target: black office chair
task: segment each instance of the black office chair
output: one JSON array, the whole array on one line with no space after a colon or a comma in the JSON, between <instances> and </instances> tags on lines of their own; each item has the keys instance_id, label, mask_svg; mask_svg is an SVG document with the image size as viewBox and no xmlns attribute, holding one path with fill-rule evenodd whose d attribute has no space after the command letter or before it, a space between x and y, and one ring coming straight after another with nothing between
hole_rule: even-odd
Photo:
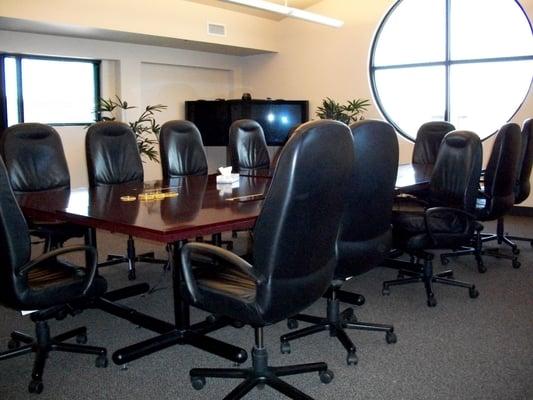
<instances>
[{"instance_id":1,"label":"black office chair","mask_svg":"<svg viewBox=\"0 0 533 400\"><path fill-rule=\"evenodd\" d=\"M200 132L194 123L184 120L174 120L166 122L162 125L159 138L160 152L163 179L168 180L179 177L203 175L208 175L208 168L207 159ZM233 249L233 241L223 241L221 233L212 234L212 243L218 246L225 244L229 251ZM200 237L196 239L203 240Z\"/></svg>"},{"instance_id":2,"label":"black office chair","mask_svg":"<svg viewBox=\"0 0 533 400\"><path fill-rule=\"evenodd\" d=\"M169 179L182 176L201 175L208 175L208 169L207 158L200 133L195 125L191 122L183 120L175 120L166 122L162 125L159 137L160 154L163 177L163 179Z\"/></svg>"},{"instance_id":3,"label":"black office chair","mask_svg":"<svg viewBox=\"0 0 533 400\"><path fill-rule=\"evenodd\" d=\"M30 238L27 224L11 189L4 162L0 160L0 253L2 260L0 271L0 304L17 311L28 310L38 310L31 314L31 318L35 323L36 335L35 339L29 335L16 331L12 333L8 351L0 353L0 360L4 360L32 352L36 353L32 375L28 389L30 393L41 393L43 389L43 374L46 360L50 351L62 351L76 353L97 355L96 367L106 367L108 362L105 348L81 345L87 341L87 328L82 327L51 337L48 320L53 318L62 319L73 310L68 303L89 297L102 295L106 290L107 284L103 278L97 275L97 256L94 247L85 246L65 247L43 254L32 260ZM74 252L85 252L90 260L85 269L59 261L57 257ZM75 337L78 344L64 342Z\"/></svg>"},{"instance_id":4,"label":"black office chair","mask_svg":"<svg viewBox=\"0 0 533 400\"><path fill-rule=\"evenodd\" d=\"M499 253L499 249L483 250L479 244L472 249L466 249L441 255L441 261L446 265L448 257L455 257L472 253L476 255L485 254L512 260L512 268L520 268L520 263L517 257L519 252L517 246L504 235L503 218L511 209L515 201L515 186L521 145L520 128L517 124L509 123L501 127L496 137L485 171L483 179L483 190L478 191L478 198L475 211L476 218L480 221L490 221L497 220L497 232L493 234L482 234L480 229L476 230L477 243L483 243L495 240L500 244L504 243L510 246L513 254ZM479 272L485 272L487 267L482 263L478 263Z\"/></svg>"},{"instance_id":5,"label":"black office chair","mask_svg":"<svg viewBox=\"0 0 533 400\"><path fill-rule=\"evenodd\" d=\"M452 271L433 274L432 256L431 249L453 249L470 243L478 224L473 213L475 209L477 188L481 172L482 150L480 139L475 133L466 131L454 131L445 135L434 167L427 199L427 206L424 211L394 212L393 217L393 241L394 247L409 254L411 258L410 262L398 260L387 260L384 265L400 270L398 279L383 283L383 295L389 295L391 286L419 282L423 282L426 290L428 306L432 307L437 304L432 287L433 282L468 288L470 297L475 299L479 294L475 285L454 280Z\"/></svg>"},{"instance_id":6,"label":"black office chair","mask_svg":"<svg viewBox=\"0 0 533 400\"><path fill-rule=\"evenodd\" d=\"M520 204L529 197L531 189L530 180L533 162L533 120L532 118L525 120L522 129L521 142L522 150L517 173L518 179L517 177L515 188L515 205ZM533 246L533 238L531 237L512 236L504 233L505 238L510 241L514 240L521 241L529 241L531 246ZM504 231L503 224L503 218L502 221L502 231Z\"/></svg>"},{"instance_id":7,"label":"black office chair","mask_svg":"<svg viewBox=\"0 0 533 400\"><path fill-rule=\"evenodd\" d=\"M421 125L417 133L412 155L412 164L434 165L436 161L439 149L444 136L455 129L454 125L445 121L430 121ZM401 193L423 199L428 196L428 191L427 187L421 187L421 188L402 190Z\"/></svg>"},{"instance_id":8,"label":"black office chair","mask_svg":"<svg viewBox=\"0 0 533 400\"><path fill-rule=\"evenodd\" d=\"M106 185L112 185L130 182L143 182L144 176L141 158L137 146L134 134L130 127L126 124L114 121L104 121L95 123L88 128L86 136L86 155L89 183L91 187ZM162 264L167 264L166 260L155 259L154 253L150 252L137 255L135 249L133 237L129 235L127 243L127 252L126 256L118 255L108 255L108 261L99 264L100 267L118 264L124 262L128 263L128 278L132 280L136 279L136 273L135 266L136 262L144 262Z\"/></svg>"},{"instance_id":9,"label":"black office chair","mask_svg":"<svg viewBox=\"0 0 533 400\"><path fill-rule=\"evenodd\" d=\"M260 169L268 169L270 166L270 158L268 152L265 138L262 127L256 121L248 119L241 119L233 122L229 130L229 147L232 169L234 173L253 173L253 171Z\"/></svg>"},{"instance_id":10,"label":"black office chair","mask_svg":"<svg viewBox=\"0 0 533 400\"><path fill-rule=\"evenodd\" d=\"M416 138L412 156L412 164L435 164L441 143L445 135L455 129L454 125L445 121L431 121L420 126Z\"/></svg>"},{"instance_id":11,"label":"black office chair","mask_svg":"<svg viewBox=\"0 0 533 400\"><path fill-rule=\"evenodd\" d=\"M325 363L318 363L278 367L269 367L267 352L263 342L263 327L280 321L301 311L320 298L331 282L335 266L335 242L343 208L345 191L353 163L353 144L349 128L337 121L321 120L303 124L285 146L254 230L253 266L236 255L221 248L201 243L189 243L184 246L181 257L187 297L194 306L216 314L224 315L255 327L255 345L252 351L252 367L248 369L194 369L189 372L195 389L201 389L205 383L205 377L232 378L245 379L224 399L241 399L255 386L265 384L293 399L307 399L311 398L277 377L318 371L322 382L327 383L334 377ZM205 268L197 268L190 264L192 255L208 256L218 260L218 265Z\"/></svg>"},{"instance_id":12,"label":"black office chair","mask_svg":"<svg viewBox=\"0 0 533 400\"><path fill-rule=\"evenodd\" d=\"M352 365L357 364L356 348L344 330L349 329L386 332L386 343L396 343L393 326L360 322L354 318L353 309L349 308L340 313L339 301L344 301L356 305L364 304L364 296L340 290L344 282L355 276L366 272L378 265L387 257L392 243L392 234L391 221L394 189L398 166L398 142L394 128L386 122L374 120L363 120L350 126L354 140L355 161L348 193L344 199L345 208L337 244L338 264L335 270L335 275L327 294L327 313L325 318L299 314L288 320L289 329L297 326L296 320L313 323L312 326L281 336L281 350L284 354L290 351L289 341L326 330L340 341L347 351L347 364Z\"/></svg>"},{"instance_id":13,"label":"black office chair","mask_svg":"<svg viewBox=\"0 0 533 400\"><path fill-rule=\"evenodd\" d=\"M0 153L5 163L11 185L15 193L24 193L56 189L70 189L70 176L60 136L55 129L48 125L37 123L20 123L7 128L0 137ZM83 237L88 234L87 228L75 224L56 221L43 221L29 220L31 235L44 241L44 252L63 246L64 242L72 238Z\"/></svg>"}]
</instances>

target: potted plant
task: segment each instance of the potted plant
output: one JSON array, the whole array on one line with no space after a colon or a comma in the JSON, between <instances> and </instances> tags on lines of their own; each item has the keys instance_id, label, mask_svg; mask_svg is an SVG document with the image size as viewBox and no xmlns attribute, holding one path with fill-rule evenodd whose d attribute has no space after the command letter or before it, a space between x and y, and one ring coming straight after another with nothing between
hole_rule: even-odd
<instances>
[{"instance_id":1,"label":"potted plant","mask_svg":"<svg viewBox=\"0 0 533 400\"><path fill-rule=\"evenodd\" d=\"M322 119L331 119L340 121L348 125L359 120L364 119L363 113L366 111L370 104L369 99L354 99L347 102L347 104L343 105L336 101L328 97L322 100L322 105L317 108L316 116Z\"/></svg>"},{"instance_id":2,"label":"potted plant","mask_svg":"<svg viewBox=\"0 0 533 400\"><path fill-rule=\"evenodd\" d=\"M159 163L157 148L156 147L159 141L160 126L155 119L155 113L160 112L167 108L167 105L158 104L154 105L147 105L145 109L136 120L127 122L135 135L140 155L145 156L150 160ZM116 120L117 116L113 114L117 109L126 111L137 107L135 106L130 106L127 102L122 100L119 96L115 96L116 100L111 98L107 99L101 98L99 105L96 111L96 121L112 121Z\"/></svg>"}]
</instances>

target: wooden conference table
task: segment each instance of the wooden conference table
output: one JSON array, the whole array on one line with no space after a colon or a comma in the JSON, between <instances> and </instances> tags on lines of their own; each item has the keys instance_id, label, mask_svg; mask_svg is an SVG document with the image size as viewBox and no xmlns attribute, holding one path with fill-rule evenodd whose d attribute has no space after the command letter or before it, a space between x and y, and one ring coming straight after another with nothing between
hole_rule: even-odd
<instances>
[{"instance_id":1,"label":"wooden conference table","mask_svg":"<svg viewBox=\"0 0 533 400\"><path fill-rule=\"evenodd\" d=\"M421 187L428 184L430 179L433 167L432 165L424 164L400 164L398 167L398 171L396 183L396 189L399 193L404 189L412 189ZM272 177L274 172L274 167L241 173L242 176L259 177L268 178Z\"/></svg>"},{"instance_id":2,"label":"wooden conference table","mask_svg":"<svg viewBox=\"0 0 533 400\"><path fill-rule=\"evenodd\" d=\"M157 333L155 337L119 350L112 355L116 364L123 364L176 344L189 344L241 364L247 357L246 351L215 339L205 335L230 323L224 318L206 320L194 325L190 323L189 306L182 298L180 291L181 279L181 269L180 250L187 239L222 232L252 228L262 206L262 200L247 200L240 197L265 193L270 182L270 173L262 176L241 176L238 187L216 184L215 176L194 176L174 179L168 182L132 183L92 188L80 188L68 190L56 190L17 195L17 199L24 213L30 218L63 220L92 228L92 238L89 242L95 243L95 228L102 229L160 242L168 245L169 258L172 262L172 273L174 304L174 323L159 320L123 306L116 306L110 302L99 305L107 311ZM401 165L398 172L397 189L429 183L430 171L409 165ZM142 201L138 200L124 201L124 196L136 196L141 193L154 192L176 191L179 195L158 200Z\"/></svg>"}]
</instances>

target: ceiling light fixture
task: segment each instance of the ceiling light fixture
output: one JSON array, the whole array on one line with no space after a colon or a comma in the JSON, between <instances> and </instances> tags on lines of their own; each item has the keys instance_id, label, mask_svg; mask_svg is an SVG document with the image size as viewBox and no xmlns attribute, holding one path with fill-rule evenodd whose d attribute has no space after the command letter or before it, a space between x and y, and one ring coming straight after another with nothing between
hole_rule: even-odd
<instances>
[{"instance_id":1,"label":"ceiling light fixture","mask_svg":"<svg viewBox=\"0 0 533 400\"><path fill-rule=\"evenodd\" d=\"M220 0L227 2L234 3L267 11L276 13L296 18L337 28L341 27L344 23L343 21L293 7L289 7L286 0L284 5L279 4L264 0Z\"/></svg>"}]
</instances>

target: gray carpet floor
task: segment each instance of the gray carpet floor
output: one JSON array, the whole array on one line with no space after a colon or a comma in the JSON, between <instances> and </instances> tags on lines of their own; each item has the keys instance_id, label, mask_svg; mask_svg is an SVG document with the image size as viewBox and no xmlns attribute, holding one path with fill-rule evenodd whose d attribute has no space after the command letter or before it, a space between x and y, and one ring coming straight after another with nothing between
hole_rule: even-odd
<instances>
[{"instance_id":1,"label":"gray carpet floor","mask_svg":"<svg viewBox=\"0 0 533 400\"><path fill-rule=\"evenodd\" d=\"M325 332L292 342L292 354L279 354L279 336L288 331L285 321L266 328L265 333L271 364L282 365L320 361L326 361L336 377L329 385L321 383L316 373L288 377L287 381L317 399L379 400L383 399L428 400L466 399L471 400L533 400L533 248L526 242L520 242L522 268L514 270L508 260L485 257L488 273L478 274L471 256L455 260L447 266L453 268L457 279L476 283L480 293L479 299L470 299L466 289L437 285L435 289L438 305L434 308L427 308L423 286L419 284L391 288L390 296L381 296L381 281L395 278L396 271L378 268L347 283L344 288L363 294L366 298L366 305L355 309L359 321L393 323L399 340L396 344L387 344L383 333L353 331L349 333L358 348L359 363L355 366L346 366L344 348ZM34 356L28 355L0 362L0 400L37 398L43 400L56 399L174 399L222 399L239 381L210 379L203 390L195 391L190 384L188 372L191 367L232 367L232 363L189 346L176 346L132 362L124 369L112 363L105 369L94 368L94 356L51 353L44 374L45 389L41 395L30 395L27 391ZM81 314L61 321L50 321L52 333L58 333L84 324L88 328L89 344L106 346L110 354L117 349L153 336L150 332L97 310L87 310ZM138 264L137 281L145 281L160 289L149 295L125 300L125 304L166 320L172 321L172 295L169 273L163 273L159 265ZM11 330L18 329L34 334L31 320L12 310L0 307L0 346L6 346ZM237 329L228 327L212 334L217 338L250 349L253 342L253 330L248 327ZM98 232L100 256L125 249L126 240L124 236ZM111 287L117 288L128 284L125 265L101 269ZM533 236L533 219L513 217L507 219L507 229L515 234ZM245 398L254 399L278 399L283 397L268 387L262 390L255 389ZM136 240L137 250L156 249L163 256L162 246L158 243ZM325 300L321 299L305 312L320 316L325 313ZM192 316L194 321L202 320L207 314L193 309ZM244 247L242 233L236 247ZM436 270L445 269L436 261Z\"/></svg>"}]
</instances>

